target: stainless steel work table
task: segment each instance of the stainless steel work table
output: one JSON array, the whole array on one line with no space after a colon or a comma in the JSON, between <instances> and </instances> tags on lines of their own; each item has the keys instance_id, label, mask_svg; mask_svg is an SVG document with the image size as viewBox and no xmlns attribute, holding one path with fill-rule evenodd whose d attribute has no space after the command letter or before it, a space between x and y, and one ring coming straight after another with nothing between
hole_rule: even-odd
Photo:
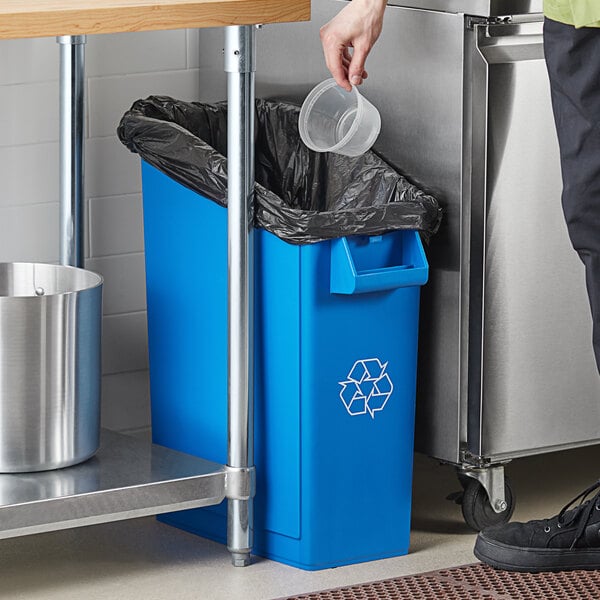
<instances>
[{"instance_id":1,"label":"stainless steel work table","mask_svg":"<svg viewBox=\"0 0 600 600\"><path fill-rule=\"evenodd\" d=\"M211 505L228 498L228 546L234 566L249 565L252 544L254 480L253 452L252 333L253 242L250 210L254 185L254 85L256 24L309 20L311 0L84 0L4 0L0 5L0 39L57 36L61 52L60 94L60 263L83 267L83 237L84 52L86 35L150 30L225 26L224 56L228 87L228 286L228 465L220 465L112 432L104 432L97 456L82 464L60 470L37 473L0 475L0 538L4 538Z\"/></svg>"}]
</instances>

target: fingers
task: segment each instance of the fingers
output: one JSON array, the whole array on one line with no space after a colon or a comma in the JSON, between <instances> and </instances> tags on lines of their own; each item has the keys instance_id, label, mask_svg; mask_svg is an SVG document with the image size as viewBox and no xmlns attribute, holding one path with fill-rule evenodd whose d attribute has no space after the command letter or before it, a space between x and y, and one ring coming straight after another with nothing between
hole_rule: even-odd
<instances>
[{"instance_id":1,"label":"fingers","mask_svg":"<svg viewBox=\"0 0 600 600\"><path fill-rule=\"evenodd\" d=\"M352 56L347 47L339 49L324 48L326 64L337 84L348 91L351 91L351 85L360 85L364 79L368 78L368 73L360 67L364 65L367 54L366 52L357 59L357 52L356 48Z\"/></svg>"},{"instance_id":2,"label":"fingers","mask_svg":"<svg viewBox=\"0 0 600 600\"><path fill-rule=\"evenodd\" d=\"M364 67L369 51L368 47L361 45L357 45L354 50L350 64L348 68L348 78L352 85L360 85L365 77L365 72Z\"/></svg>"},{"instance_id":3,"label":"fingers","mask_svg":"<svg viewBox=\"0 0 600 600\"><path fill-rule=\"evenodd\" d=\"M351 86L348 77L348 70L349 64L340 53L330 55L329 59L326 54L326 64L337 84L348 91L351 91Z\"/></svg>"},{"instance_id":4,"label":"fingers","mask_svg":"<svg viewBox=\"0 0 600 600\"><path fill-rule=\"evenodd\" d=\"M328 35L326 25L320 31L324 55L327 67L338 85L348 91L352 90L348 77L348 54L347 47L333 36Z\"/></svg>"},{"instance_id":5,"label":"fingers","mask_svg":"<svg viewBox=\"0 0 600 600\"><path fill-rule=\"evenodd\" d=\"M342 64L343 64L345 70L347 73L350 65L350 63L349 62L344 60ZM368 74L367 71L363 71L361 78L363 80L368 78Z\"/></svg>"},{"instance_id":6,"label":"fingers","mask_svg":"<svg viewBox=\"0 0 600 600\"><path fill-rule=\"evenodd\" d=\"M320 34L327 65L337 84L350 92L351 84L360 85L367 76L365 69L365 62L368 54L381 33L386 4L386 0L352 0L330 21L321 28ZM352 53L349 48L355 48Z\"/></svg>"}]
</instances>

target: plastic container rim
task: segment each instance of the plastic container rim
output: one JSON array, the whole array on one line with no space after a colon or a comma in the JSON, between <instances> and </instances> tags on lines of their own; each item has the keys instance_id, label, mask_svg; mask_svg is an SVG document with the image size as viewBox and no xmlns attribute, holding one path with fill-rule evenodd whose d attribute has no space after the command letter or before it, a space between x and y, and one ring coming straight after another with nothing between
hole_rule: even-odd
<instances>
[{"instance_id":1,"label":"plastic container rim","mask_svg":"<svg viewBox=\"0 0 600 600\"><path fill-rule=\"evenodd\" d=\"M333 87L337 86L335 79L331 78L320 83L310 92L302 106L300 112L299 120L301 137L307 146L312 150L320 152L334 152L346 145L351 137L356 133L359 121L362 117L364 110L364 99L355 86L352 86L351 93L355 96L357 105L357 112L350 128L344 137L335 145L325 148L315 145L307 130L306 125L306 114L311 111L317 101L325 92Z\"/></svg>"}]
</instances>

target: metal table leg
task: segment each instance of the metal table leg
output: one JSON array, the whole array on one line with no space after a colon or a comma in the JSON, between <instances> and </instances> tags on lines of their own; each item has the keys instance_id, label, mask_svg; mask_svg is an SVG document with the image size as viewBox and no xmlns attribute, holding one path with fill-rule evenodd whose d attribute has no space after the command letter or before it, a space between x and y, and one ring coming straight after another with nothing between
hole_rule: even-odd
<instances>
[{"instance_id":1,"label":"metal table leg","mask_svg":"<svg viewBox=\"0 0 600 600\"><path fill-rule=\"evenodd\" d=\"M60 46L60 139L59 143L60 165L60 264L83 267L84 256L83 249L83 199L84 145L84 92L85 84L84 69L86 36L61 36L56 39Z\"/></svg>"},{"instance_id":2,"label":"metal table leg","mask_svg":"<svg viewBox=\"0 0 600 600\"><path fill-rule=\"evenodd\" d=\"M253 481L254 472L253 441L253 250L252 209L254 182L254 112L255 26L226 27L225 40L225 66L228 88L228 337L228 469L249 471L249 480ZM245 494L228 495L228 548L235 566L249 565L253 538L253 484Z\"/></svg>"},{"instance_id":3,"label":"metal table leg","mask_svg":"<svg viewBox=\"0 0 600 600\"><path fill-rule=\"evenodd\" d=\"M249 565L253 539L253 498L254 494L253 419L253 252L252 207L254 183L254 108L255 26L250 26L226 27L225 46L225 68L228 79L228 361L228 463L226 467L228 508L228 546L234 566ZM85 36L62 36L57 39L61 49L60 92L60 263L66 265L83 266L84 65Z\"/></svg>"}]
</instances>

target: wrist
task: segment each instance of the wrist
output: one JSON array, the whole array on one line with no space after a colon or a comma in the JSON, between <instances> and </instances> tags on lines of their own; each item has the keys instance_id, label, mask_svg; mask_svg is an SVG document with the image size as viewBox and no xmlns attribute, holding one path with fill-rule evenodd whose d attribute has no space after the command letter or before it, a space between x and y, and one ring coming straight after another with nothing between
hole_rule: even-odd
<instances>
[{"instance_id":1,"label":"wrist","mask_svg":"<svg viewBox=\"0 0 600 600\"><path fill-rule=\"evenodd\" d=\"M387 0L352 0L353 2L360 3L365 9L370 10L375 10L383 12L387 4Z\"/></svg>"}]
</instances>

